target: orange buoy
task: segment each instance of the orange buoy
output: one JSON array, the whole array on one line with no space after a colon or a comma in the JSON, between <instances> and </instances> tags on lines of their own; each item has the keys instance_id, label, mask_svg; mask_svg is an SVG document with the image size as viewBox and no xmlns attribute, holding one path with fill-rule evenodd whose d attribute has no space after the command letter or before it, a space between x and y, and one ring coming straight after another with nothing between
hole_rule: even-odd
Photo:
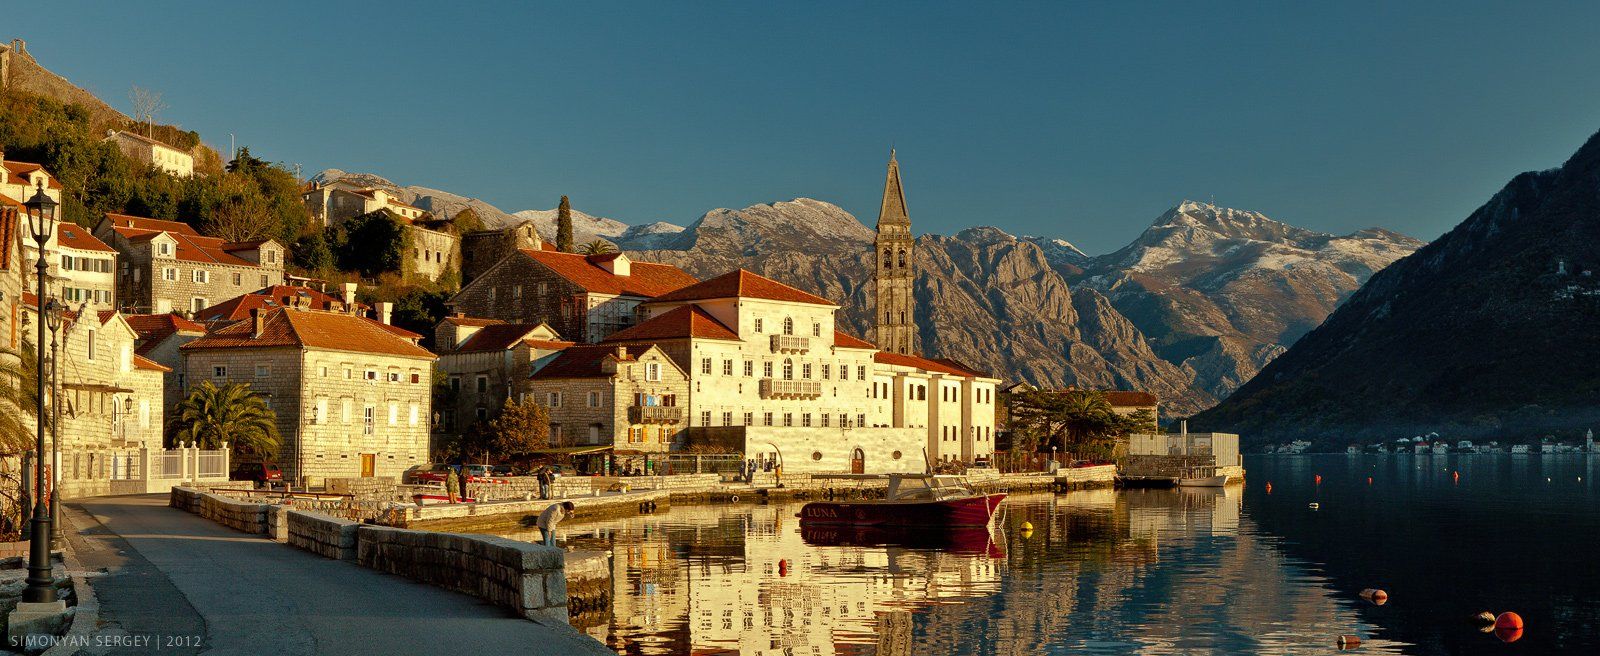
<instances>
[{"instance_id":1,"label":"orange buoy","mask_svg":"<svg viewBox=\"0 0 1600 656\"><path fill-rule=\"evenodd\" d=\"M1314 481L1316 485L1320 485L1322 481L1322 477L1319 473L1314 476Z\"/></svg>"},{"instance_id":2,"label":"orange buoy","mask_svg":"<svg viewBox=\"0 0 1600 656\"><path fill-rule=\"evenodd\" d=\"M1272 490L1272 485L1269 481L1265 485L1265 490L1267 494L1271 494Z\"/></svg>"},{"instance_id":3,"label":"orange buoy","mask_svg":"<svg viewBox=\"0 0 1600 656\"><path fill-rule=\"evenodd\" d=\"M1524 624L1522 618L1517 613L1508 611L1498 615L1495 620L1495 626L1497 630L1504 629L1515 629L1520 630L1524 628Z\"/></svg>"},{"instance_id":4,"label":"orange buoy","mask_svg":"<svg viewBox=\"0 0 1600 656\"><path fill-rule=\"evenodd\" d=\"M787 559L781 559L778 564L778 571L780 576L786 576L788 570Z\"/></svg>"},{"instance_id":5,"label":"orange buoy","mask_svg":"<svg viewBox=\"0 0 1600 656\"><path fill-rule=\"evenodd\" d=\"M1349 649L1357 647L1362 643L1358 636L1350 635L1342 635L1338 637L1337 646L1341 649Z\"/></svg>"},{"instance_id":6,"label":"orange buoy","mask_svg":"<svg viewBox=\"0 0 1600 656\"><path fill-rule=\"evenodd\" d=\"M1510 629L1500 628L1493 629L1495 636L1502 641L1508 643L1514 642L1520 639L1523 634L1523 629L1519 627Z\"/></svg>"},{"instance_id":7,"label":"orange buoy","mask_svg":"<svg viewBox=\"0 0 1600 656\"><path fill-rule=\"evenodd\" d=\"M1458 482L1460 477L1459 472L1460 471L1456 471L1454 472L1453 473L1453 481Z\"/></svg>"},{"instance_id":8,"label":"orange buoy","mask_svg":"<svg viewBox=\"0 0 1600 656\"><path fill-rule=\"evenodd\" d=\"M1363 589L1359 594L1360 597L1371 602L1376 605L1382 605L1386 603L1388 598L1386 591L1379 589Z\"/></svg>"}]
</instances>

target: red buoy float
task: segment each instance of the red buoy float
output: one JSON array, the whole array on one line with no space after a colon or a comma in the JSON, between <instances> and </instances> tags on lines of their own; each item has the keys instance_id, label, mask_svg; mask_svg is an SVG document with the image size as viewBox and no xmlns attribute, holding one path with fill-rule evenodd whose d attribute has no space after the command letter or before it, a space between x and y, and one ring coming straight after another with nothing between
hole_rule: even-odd
<instances>
[{"instance_id":1,"label":"red buoy float","mask_svg":"<svg viewBox=\"0 0 1600 656\"><path fill-rule=\"evenodd\" d=\"M1322 477L1320 474L1316 474L1314 478L1314 481L1316 485L1320 485L1322 481Z\"/></svg>"},{"instance_id":2,"label":"red buoy float","mask_svg":"<svg viewBox=\"0 0 1600 656\"><path fill-rule=\"evenodd\" d=\"M788 567L786 559L781 559L778 564L778 570L780 577L787 575Z\"/></svg>"},{"instance_id":3,"label":"red buoy float","mask_svg":"<svg viewBox=\"0 0 1600 656\"><path fill-rule=\"evenodd\" d=\"M1366 481L1369 486L1373 483L1373 478L1371 477L1367 477Z\"/></svg>"},{"instance_id":4,"label":"red buoy float","mask_svg":"<svg viewBox=\"0 0 1600 656\"><path fill-rule=\"evenodd\" d=\"M1382 605L1386 603L1388 599L1386 591L1379 589L1363 589L1359 594L1360 597L1376 605Z\"/></svg>"},{"instance_id":5,"label":"red buoy float","mask_svg":"<svg viewBox=\"0 0 1600 656\"><path fill-rule=\"evenodd\" d=\"M1265 486L1265 492L1270 495L1272 491L1272 484L1268 481Z\"/></svg>"},{"instance_id":6,"label":"red buoy float","mask_svg":"<svg viewBox=\"0 0 1600 656\"><path fill-rule=\"evenodd\" d=\"M1522 618L1517 613L1507 611L1498 615L1495 620L1495 627L1497 630L1510 629L1515 629L1520 630L1524 628L1524 623Z\"/></svg>"},{"instance_id":7,"label":"red buoy float","mask_svg":"<svg viewBox=\"0 0 1600 656\"><path fill-rule=\"evenodd\" d=\"M1349 649L1353 649L1357 647L1362 643L1358 636L1350 635L1340 635L1337 640L1337 647L1342 650Z\"/></svg>"}]
</instances>

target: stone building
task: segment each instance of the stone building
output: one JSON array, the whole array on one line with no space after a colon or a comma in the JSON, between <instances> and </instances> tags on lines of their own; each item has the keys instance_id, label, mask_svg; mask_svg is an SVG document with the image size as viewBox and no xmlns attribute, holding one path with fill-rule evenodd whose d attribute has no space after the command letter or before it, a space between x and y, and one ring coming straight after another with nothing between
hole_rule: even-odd
<instances>
[{"instance_id":1,"label":"stone building","mask_svg":"<svg viewBox=\"0 0 1600 656\"><path fill-rule=\"evenodd\" d=\"M911 354L916 352L915 300L913 296L914 274L914 243L897 161L892 150L880 209L875 246L874 286L877 305L875 314L876 338L882 350L894 353Z\"/></svg>"},{"instance_id":2,"label":"stone building","mask_svg":"<svg viewBox=\"0 0 1600 656\"><path fill-rule=\"evenodd\" d=\"M59 376L62 399L61 453L60 470L63 493L69 496L97 496L111 493L112 452L143 446L161 448L164 422L163 378L166 368L135 353L136 332L120 313L113 310L66 312L59 347L61 362ZM37 325L37 298L32 294L24 294L24 323L31 328Z\"/></svg>"},{"instance_id":3,"label":"stone building","mask_svg":"<svg viewBox=\"0 0 1600 656\"><path fill-rule=\"evenodd\" d=\"M148 137L124 130L125 131L109 131L106 141L114 143L128 158L153 167L177 177L190 177L194 175L194 159L192 154L165 143Z\"/></svg>"},{"instance_id":4,"label":"stone building","mask_svg":"<svg viewBox=\"0 0 1600 656\"><path fill-rule=\"evenodd\" d=\"M528 324L547 323L567 339L590 344L637 323L637 307L647 300L696 282L694 277L674 266L633 261L624 254L586 255L523 248L516 250L462 288L447 304L458 314Z\"/></svg>"},{"instance_id":5,"label":"stone building","mask_svg":"<svg viewBox=\"0 0 1600 656\"><path fill-rule=\"evenodd\" d=\"M270 239L241 242L226 242L219 238L203 236L186 223L108 213L93 230L95 236L119 252L116 296L121 307L128 312L162 314L174 311L193 313L219 302L252 290L282 283L284 279L284 247Z\"/></svg>"},{"instance_id":6,"label":"stone building","mask_svg":"<svg viewBox=\"0 0 1600 656\"><path fill-rule=\"evenodd\" d=\"M521 249L535 250L552 250L543 243L532 220L523 222L497 230L487 230L471 232L462 236L461 281L463 285L470 282L509 255Z\"/></svg>"},{"instance_id":7,"label":"stone building","mask_svg":"<svg viewBox=\"0 0 1600 656\"><path fill-rule=\"evenodd\" d=\"M635 469L646 471L646 457L664 454L681 442L682 429L687 425L684 407L678 404L689 397L688 374L661 349L652 344L622 345L579 345L564 349L547 365L534 372L526 387L526 394L545 407L550 417L550 442L552 447L611 446L614 466L623 471Z\"/></svg>"},{"instance_id":8,"label":"stone building","mask_svg":"<svg viewBox=\"0 0 1600 656\"><path fill-rule=\"evenodd\" d=\"M438 368L445 375L451 402L447 407L439 408L435 431L438 438L458 434L474 423L493 420L508 398L521 398L529 375L574 343L561 340L559 335L546 324L512 324L497 320L447 316L435 329L435 350L439 353Z\"/></svg>"},{"instance_id":9,"label":"stone building","mask_svg":"<svg viewBox=\"0 0 1600 656\"><path fill-rule=\"evenodd\" d=\"M52 264L49 270L55 295L66 304L74 307L86 303L89 307L99 309L115 309L116 275L116 251L92 235L88 229L71 223L58 223L55 234L44 246L51 254ZM30 263L38 258L37 244L31 238L24 241L24 259Z\"/></svg>"},{"instance_id":10,"label":"stone building","mask_svg":"<svg viewBox=\"0 0 1600 656\"><path fill-rule=\"evenodd\" d=\"M297 285L274 285L247 292L200 310L194 314L193 320L203 323L230 322L248 319L253 310L269 311L276 308L288 307L346 314L367 315L369 308L355 300L357 283L344 283L341 296L335 296L314 288ZM388 317L380 314L371 317L388 326ZM380 307L387 309L391 304L379 303Z\"/></svg>"},{"instance_id":11,"label":"stone building","mask_svg":"<svg viewBox=\"0 0 1600 656\"><path fill-rule=\"evenodd\" d=\"M993 388L998 381L952 362L884 352L834 328L838 304L742 269L661 295L641 306L646 321L605 338L605 345L656 345L688 374L689 389L684 422L689 443L706 440L747 454L782 459L792 471L922 471L924 448L933 459L968 461L993 454Z\"/></svg>"},{"instance_id":12,"label":"stone building","mask_svg":"<svg viewBox=\"0 0 1600 656\"><path fill-rule=\"evenodd\" d=\"M402 258L402 276L409 279L424 279L437 282L445 274L459 271L461 259L461 241L450 221L413 219L408 234L410 252Z\"/></svg>"},{"instance_id":13,"label":"stone building","mask_svg":"<svg viewBox=\"0 0 1600 656\"><path fill-rule=\"evenodd\" d=\"M328 477L389 476L401 478L406 470L428 462L433 355L390 327L360 316L293 308L253 311L250 319L224 326L179 348L184 355L186 380L190 388L206 380L218 385L241 381L265 397L276 415L283 443L278 461L288 478L300 484L318 484Z\"/></svg>"},{"instance_id":14,"label":"stone building","mask_svg":"<svg viewBox=\"0 0 1600 656\"><path fill-rule=\"evenodd\" d=\"M359 186L349 181L340 180L329 183L309 183L302 192L302 199L315 222L325 228L338 225L354 217L380 210L387 210L404 220L411 221L423 219L428 212L403 201L384 189Z\"/></svg>"},{"instance_id":15,"label":"stone building","mask_svg":"<svg viewBox=\"0 0 1600 656\"><path fill-rule=\"evenodd\" d=\"M146 315L124 315L125 319L137 334L135 345L135 354L167 369L163 374L162 395L163 408L171 408L182 400L186 388L181 346L206 334L205 326L171 313Z\"/></svg>"},{"instance_id":16,"label":"stone building","mask_svg":"<svg viewBox=\"0 0 1600 656\"><path fill-rule=\"evenodd\" d=\"M59 203L61 199L62 186L59 181L39 164L16 161L6 159L4 151L0 149L0 195L13 200L20 204L32 198L37 189L43 189L46 195ZM23 233L22 237L31 241L31 236Z\"/></svg>"}]
</instances>

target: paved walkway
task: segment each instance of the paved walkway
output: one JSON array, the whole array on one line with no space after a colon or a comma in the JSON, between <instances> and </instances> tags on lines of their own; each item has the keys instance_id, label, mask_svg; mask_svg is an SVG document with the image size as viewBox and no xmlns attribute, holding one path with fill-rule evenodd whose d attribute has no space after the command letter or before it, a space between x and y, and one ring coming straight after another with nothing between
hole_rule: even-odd
<instances>
[{"instance_id":1,"label":"paved walkway","mask_svg":"<svg viewBox=\"0 0 1600 656\"><path fill-rule=\"evenodd\" d=\"M511 616L507 610L464 595L321 557L258 537L252 537L167 506L165 494L92 499L73 504L65 511L77 534L69 540L85 570L107 569L90 580L99 601L102 626L96 635L123 638L119 649L88 648L81 653L246 654L431 654L512 653L562 655L613 654L598 642L566 626L547 626ZM182 648L166 642L196 635L203 648ZM144 635L152 643L129 649L126 645Z\"/></svg>"}]
</instances>

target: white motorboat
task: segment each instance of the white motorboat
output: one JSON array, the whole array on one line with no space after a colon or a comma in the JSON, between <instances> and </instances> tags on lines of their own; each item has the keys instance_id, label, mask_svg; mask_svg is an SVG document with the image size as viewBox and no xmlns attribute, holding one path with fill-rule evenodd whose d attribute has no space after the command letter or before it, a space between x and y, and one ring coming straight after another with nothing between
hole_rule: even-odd
<instances>
[{"instance_id":1,"label":"white motorboat","mask_svg":"<svg viewBox=\"0 0 1600 656\"><path fill-rule=\"evenodd\" d=\"M1213 466L1204 468L1192 468L1177 480L1176 486L1181 487L1219 488L1225 486L1230 478L1227 474L1217 475Z\"/></svg>"}]
</instances>

